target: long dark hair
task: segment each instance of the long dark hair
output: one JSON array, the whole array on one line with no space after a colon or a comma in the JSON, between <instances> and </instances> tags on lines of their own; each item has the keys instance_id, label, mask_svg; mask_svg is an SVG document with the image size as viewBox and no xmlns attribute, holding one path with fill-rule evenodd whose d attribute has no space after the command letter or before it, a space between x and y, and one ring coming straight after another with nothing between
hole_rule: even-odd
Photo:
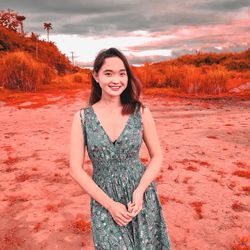
<instances>
[{"instance_id":1,"label":"long dark hair","mask_svg":"<svg viewBox=\"0 0 250 250\"><path fill-rule=\"evenodd\" d=\"M104 63L106 58L115 57L116 57L120 58L123 62L127 73L128 79L128 83L126 88L122 93L120 98L122 106L123 106L122 113L123 114L130 114L135 111L136 107L140 108L140 106L145 107L139 99L140 98L141 88L141 83L138 78L135 77L132 71L126 58L118 49L114 48L110 48L108 49L104 49L99 52L96 57L94 63L92 73L96 72L97 74ZM98 83L97 83L92 74L91 79L92 77L92 84L91 93L89 99L89 105L91 105L97 102L101 99L102 91L102 90Z\"/></svg>"}]
</instances>

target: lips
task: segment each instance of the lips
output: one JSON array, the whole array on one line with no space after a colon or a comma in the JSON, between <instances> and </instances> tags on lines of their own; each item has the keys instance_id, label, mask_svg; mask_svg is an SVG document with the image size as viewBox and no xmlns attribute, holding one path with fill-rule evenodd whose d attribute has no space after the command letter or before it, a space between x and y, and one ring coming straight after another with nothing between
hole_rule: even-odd
<instances>
[{"instance_id":1,"label":"lips","mask_svg":"<svg viewBox=\"0 0 250 250\"><path fill-rule=\"evenodd\" d=\"M122 86L113 85L109 85L110 88L115 91L119 90L121 87Z\"/></svg>"}]
</instances>

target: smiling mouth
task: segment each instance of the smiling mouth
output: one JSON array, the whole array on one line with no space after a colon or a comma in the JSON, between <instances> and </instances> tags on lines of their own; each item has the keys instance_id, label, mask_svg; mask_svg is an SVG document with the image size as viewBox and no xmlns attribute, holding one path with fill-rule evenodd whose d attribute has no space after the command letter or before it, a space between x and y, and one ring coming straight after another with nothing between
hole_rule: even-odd
<instances>
[{"instance_id":1,"label":"smiling mouth","mask_svg":"<svg viewBox=\"0 0 250 250\"><path fill-rule=\"evenodd\" d=\"M120 89L122 87L120 86L110 86L112 85L108 86L113 90L116 91Z\"/></svg>"}]
</instances>

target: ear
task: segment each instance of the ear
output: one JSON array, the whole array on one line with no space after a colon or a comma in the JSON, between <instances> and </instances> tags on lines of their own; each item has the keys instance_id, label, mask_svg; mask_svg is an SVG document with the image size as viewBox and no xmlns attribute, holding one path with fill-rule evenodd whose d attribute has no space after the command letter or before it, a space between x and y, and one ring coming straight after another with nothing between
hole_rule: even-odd
<instances>
[{"instance_id":1,"label":"ear","mask_svg":"<svg viewBox=\"0 0 250 250\"><path fill-rule=\"evenodd\" d=\"M98 74L94 71L93 71L92 75L96 82L98 83L99 81Z\"/></svg>"}]
</instances>

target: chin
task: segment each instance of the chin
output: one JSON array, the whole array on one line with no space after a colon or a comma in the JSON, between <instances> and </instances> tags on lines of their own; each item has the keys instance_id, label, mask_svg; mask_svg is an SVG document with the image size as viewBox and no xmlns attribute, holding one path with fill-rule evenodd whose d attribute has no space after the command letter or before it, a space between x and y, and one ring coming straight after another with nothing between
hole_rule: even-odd
<instances>
[{"instance_id":1,"label":"chin","mask_svg":"<svg viewBox=\"0 0 250 250\"><path fill-rule=\"evenodd\" d=\"M122 94L125 89L121 89L118 91L109 91L111 90L106 91L106 93L112 96L118 96Z\"/></svg>"}]
</instances>

